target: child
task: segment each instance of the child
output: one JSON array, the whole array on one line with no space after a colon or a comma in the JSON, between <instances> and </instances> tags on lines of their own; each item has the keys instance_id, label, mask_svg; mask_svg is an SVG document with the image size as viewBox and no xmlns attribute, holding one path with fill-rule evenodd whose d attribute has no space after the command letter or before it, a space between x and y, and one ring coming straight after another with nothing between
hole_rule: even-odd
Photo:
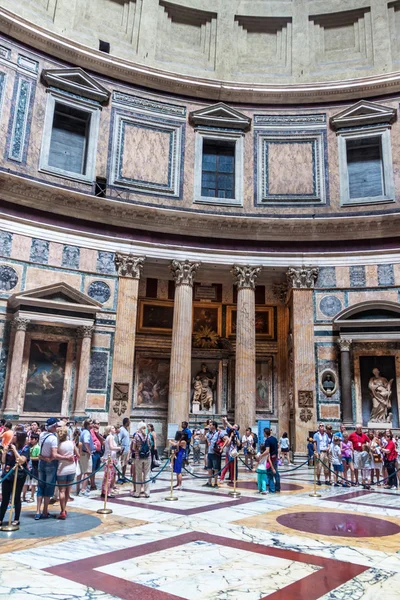
<instances>
[{"instance_id":1,"label":"child","mask_svg":"<svg viewBox=\"0 0 400 600\"><path fill-rule=\"evenodd\" d=\"M175 452L173 467L174 472L177 476L177 485L175 486L178 490L182 490L182 473L183 463L185 459L186 455L187 443L187 435L181 431L177 431L175 437L174 441L170 440L171 450L174 450Z\"/></svg>"},{"instance_id":2,"label":"child","mask_svg":"<svg viewBox=\"0 0 400 600\"><path fill-rule=\"evenodd\" d=\"M39 443L39 435L36 433L32 433L29 442L30 464L29 463L30 472L32 476L28 476L27 480L23 487L23 494L22 501L31 503L34 502L34 496L37 484L37 479L33 478L38 476L38 469L40 449ZM31 496L29 500L27 500L26 496L29 486L31 490Z\"/></svg>"},{"instance_id":3,"label":"child","mask_svg":"<svg viewBox=\"0 0 400 600\"><path fill-rule=\"evenodd\" d=\"M271 468L274 473L275 471L272 463L268 462L268 454L266 451L266 447L263 443L260 446L260 451L257 455L255 460L258 464L256 472L257 472L257 477L258 489L259 493L264 495L268 494L267 487L269 484L267 470Z\"/></svg>"},{"instance_id":4,"label":"child","mask_svg":"<svg viewBox=\"0 0 400 600\"><path fill-rule=\"evenodd\" d=\"M371 489L370 483L371 479L371 471L373 463L373 456L371 450L367 444L362 444L362 451L360 455L360 460L362 475L362 485L364 489Z\"/></svg>"},{"instance_id":5,"label":"child","mask_svg":"<svg viewBox=\"0 0 400 600\"><path fill-rule=\"evenodd\" d=\"M201 435L201 431L198 429L194 431L193 438L193 465L199 465L200 463L200 451Z\"/></svg>"},{"instance_id":6,"label":"child","mask_svg":"<svg viewBox=\"0 0 400 600\"><path fill-rule=\"evenodd\" d=\"M330 451L331 455L331 459L335 475L335 481L334 486L337 487L341 485L338 480L339 473L343 473L344 469L342 461L342 455L341 440L338 436L334 436Z\"/></svg>"},{"instance_id":7,"label":"child","mask_svg":"<svg viewBox=\"0 0 400 600\"><path fill-rule=\"evenodd\" d=\"M313 440L312 438L308 438L307 451L308 449L308 465L309 467L314 466L314 445Z\"/></svg>"}]
</instances>

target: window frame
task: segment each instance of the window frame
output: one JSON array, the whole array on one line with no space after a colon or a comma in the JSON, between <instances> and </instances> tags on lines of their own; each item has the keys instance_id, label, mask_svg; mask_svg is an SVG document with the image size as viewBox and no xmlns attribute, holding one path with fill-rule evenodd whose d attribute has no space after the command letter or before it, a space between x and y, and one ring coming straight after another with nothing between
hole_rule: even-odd
<instances>
[{"instance_id":1,"label":"window frame","mask_svg":"<svg viewBox=\"0 0 400 600\"><path fill-rule=\"evenodd\" d=\"M341 131L337 132L338 142L339 162L340 192L341 206L347 206L386 203L395 201L395 194L392 157L390 131L390 126L371 127L361 128L351 131ZM347 159L347 140L360 140L366 138L380 138L381 149L383 194L379 196L374 196L350 198L350 194L349 175Z\"/></svg>"},{"instance_id":2,"label":"window frame","mask_svg":"<svg viewBox=\"0 0 400 600\"><path fill-rule=\"evenodd\" d=\"M39 165L39 171L76 181L93 183L95 179L95 173L96 159L101 107L97 106L83 98L71 98L55 90L49 90L47 100ZM78 173L65 170L55 167L49 164L51 140L52 134L55 108L57 103L66 106L71 107L89 114L88 125L88 133L86 141L86 166L85 173Z\"/></svg>"},{"instance_id":3,"label":"window frame","mask_svg":"<svg viewBox=\"0 0 400 600\"><path fill-rule=\"evenodd\" d=\"M243 206L244 174L244 133L240 132L214 131L198 128L195 132L195 149L194 172L194 202L199 203L215 205L234 206ZM224 198L202 195L203 149L203 142L221 142L234 143L234 150L235 154L234 163L234 198Z\"/></svg>"}]
</instances>

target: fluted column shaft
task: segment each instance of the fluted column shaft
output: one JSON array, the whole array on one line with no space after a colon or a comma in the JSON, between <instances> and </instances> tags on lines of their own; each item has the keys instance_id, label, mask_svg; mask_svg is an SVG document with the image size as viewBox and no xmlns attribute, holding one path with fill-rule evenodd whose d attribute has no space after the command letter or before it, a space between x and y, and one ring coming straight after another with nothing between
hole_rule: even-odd
<instances>
[{"instance_id":1,"label":"fluted column shaft","mask_svg":"<svg viewBox=\"0 0 400 600\"><path fill-rule=\"evenodd\" d=\"M131 414L134 371L137 314L140 276L143 268L144 257L116 253L115 262L119 278L114 350L112 378L112 398L110 402L109 422L114 423ZM121 403L119 392L121 384L126 392L124 396L125 401Z\"/></svg>"},{"instance_id":2,"label":"fluted column shaft","mask_svg":"<svg viewBox=\"0 0 400 600\"><path fill-rule=\"evenodd\" d=\"M175 292L172 339L168 407L168 423L174 423L180 426L181 422L188 419L191 388L191 361L192 339L192 306L194 274L200 263L172 261L171 268L175 281Z\"/></svg>"},{"instance_id":3,"label":"fluted column shaft","mask_svg":"<svg viewBox=\"0 0 400 600\"><path fill-rule=\"evenodd\" d=\"M345 425L354 425L352 405L352 395L351 366L350 357L351 339L340 339L338 343L340 348L341 383L340 387L342 408L342 419Z\"/></svg>"},{"instance_id":4,"label":"fluted column shaft","mask_svg":"<svg viewBox=\"0 0 400 600\"><path fill-rule=\"evenodd\" d=\"M85 326L83 327L79 327L77 333L78 337L81 338L80 353L78 372L78 377L75 402L75 408L74 412L75 416L85 416L85 411L87 400L87 393L89 378L91 351L91 342L93 330L93 326Z\"/></svg>"},{"instance_id":5,"label":"fluted column shaft","mask_svg":"<svg viewBox=\"0 0 400 600\"><path fill-rule=\"evenodd\" d=\"M29 323L29 319L19 318L18 317L12 320L12 327L15 331L11 362L5 413L15 415L19 413L19 403L22 377L22 367L27 327Z\"/></svg>"},{"instance_id":6,"label":"fluted column shaft","mask_svg":"<svg viewBox=\"0 0 400 600\"><path fill-rule=\"evenodd\" d=\"M255 267L234 265L232 272L238 289L237 298L236 348L235 387L235 421L243 430L256 424L256 350L255 327L255 282L262 267Z\"/></svg>"}]
</instances>

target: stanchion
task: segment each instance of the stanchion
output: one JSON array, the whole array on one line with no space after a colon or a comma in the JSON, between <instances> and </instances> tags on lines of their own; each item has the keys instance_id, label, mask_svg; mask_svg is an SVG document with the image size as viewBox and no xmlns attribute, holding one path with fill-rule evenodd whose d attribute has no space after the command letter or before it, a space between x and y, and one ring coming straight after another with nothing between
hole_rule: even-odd
<instances>
[{"instance_id":1,"label":"stanchion","mask_svg":"<svg viewBox=\"0 0 400 600\"><path fill-rule=\"evenodd\" d=\"M319 460L315 454L314 457L314 489L313 493L310 493L309 496L312 497L321 497L321 494L317 493L316 488L316 474L317 464L317 460Z\"/></svg>"},{"instance_id":2,"label":"stanchion","mask_svg":"<svg viewBox=\"0 0 400 600\"><path fill-rule=\"evenodd\" d=\"M10 532L14 531L19 530L19 525L12 525L13 518L13 510L15 513L15 499L16 487L18 475L18 465L15 466L13 485L12 490L12 494L10 502L10 507L8 525L4 525L0 527L0 530Z\"/></svg>"},{"instance_id":3,"label":"stanchion","mask_svg":"<svg viewBox=\"0 0 400 600\"><path fill-rule=\"evenodd\" d=\"M235 456L234 459L234 466L233 464L234 472L234 489L230 491L229 490L229 495L233 497L233 498L237 498L241 496L241 493L237 491L236 487L237 481L237 456Z\"/></svg>"},{"instance_id":4,"label":"stanchion","mask_svg":"<svg viewBox=\"0 0 400 600\"><path fill-rule=\"evenodd\" d=\"M112 456L108 455L107 463L106 470L107 468L106 477L105 488L104 507L102 508L97 510L98 515L99 514L106 514L104 515L110 514L114 511L111 510L113 509L107 508L107 501L109 489L110 470L111 464L111 457Z\"/></svg>"},{"instance_id":5,"label":"stanchion","mask_svg":"<svg viewBox=\"0 0 400 600\"><path fill-rule=\"evenodd\" d=\"M165 498L166 501L177 501L178 497L174 496L173 492L174 476L174 468L175 454L174 450L171 450L171 474L170 491L170 495L166 497Z\"/></svg>"}]
</instances>

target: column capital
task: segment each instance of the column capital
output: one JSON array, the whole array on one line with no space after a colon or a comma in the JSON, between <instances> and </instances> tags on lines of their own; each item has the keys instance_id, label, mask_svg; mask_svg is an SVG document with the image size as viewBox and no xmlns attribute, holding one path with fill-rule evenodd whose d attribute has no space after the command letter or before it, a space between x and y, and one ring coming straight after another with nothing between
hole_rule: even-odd
<instances>
[{"instance_id":1,"label":"column capital","mask_svg":"<svg viewBox=\"0 0 400 600\"><path fill-rule=\"evenodd\" d=\"M287 280L289 288L308 289L312 289L318 276L319 271L318 267L306 266L302 266L300 267L289 267L286 273Z\"/></svg>"},{"instance_id":2,"label":"column capital","mask_svg":"<svg viewBox=\"0 0 400 600\"><path fill-rule=\"evenodd\" d=\"M255 289L256 281L258 276L262 269L262 267L255 267L248 265L233 265L231 272L233 276L234 282L238 289L245 289L243 288Z\"/></svg>"},{"instance_id":3,"label":"column capital","mask_svg":"<svg viewBox=\"0 0 400 600\"><path fill-rule=\"evenodd\" d=\"M350 351L351 345L353 340L351 339L339 338L338 342L337 342L339 346L341 352L348 352Z\"/></svg>"},{"instance_id":4,"label":"column capital","mask_svg":"<svg viewBox=\"0 0 400 600\"><path fill-rule=\"evenodd\" d=\"M91 326L81 326L77 328L77 332L76 334L79 339L87 338L91 338L94 330L94 325L89 325Z\"/></svg>"},{"instance_id":5,"label":"column capital","mask_svg":"<svg viewBox=\"0 0 400 600\"><path fill-rule=\"evenodd\" d=\"M181 285L187 285L192 287L193 285L195 274L201 264L200 262L191 263L187 260L183 261L173 260L170 266L175 282L176 286Z\"/></svg>"},{"instance_id":6,"label":"column capital","mask_svg":"<svg viewBox=\"0 0 400 600\"><path fill-rule=\"evenodd\" d=\"M14 317L11 322L11 326L13 330L18 331L26 331L28 326L30 322L30 319L19 317Z\"/></svg>"},{"instance_id":7,"label":"column capital","mask_svg":"<svg viewBox=\"0 0 400 600\"><path fill-rule=\"evenodd\" d=\"M141 274L143 267L145 257L136 257L132 254L125 254L117 252L114 259L115 264L118 276L136 279L140 279Z\"/></svg>"}]
</instances>

